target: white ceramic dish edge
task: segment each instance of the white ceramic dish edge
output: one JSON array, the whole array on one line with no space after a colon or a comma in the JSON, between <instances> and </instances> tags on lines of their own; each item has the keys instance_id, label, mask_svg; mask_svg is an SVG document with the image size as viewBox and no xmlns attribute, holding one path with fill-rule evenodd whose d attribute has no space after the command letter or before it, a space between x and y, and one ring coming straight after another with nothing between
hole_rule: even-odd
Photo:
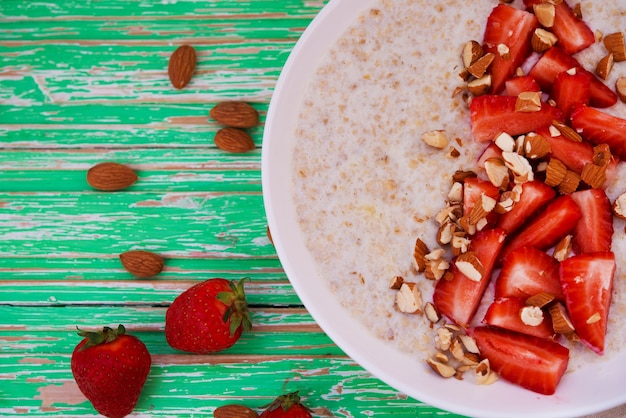
<instances>
[{"instance_id":1,"label":"white ceramic dish edge","mask_svg":"<svg viewBox=\"0 0 626 418\"><path fill-rule=\"evenodd\" d=\"M294 148L293 133L300 103L310 77L317 67L325 52L362 11L374 4L377 0L331 0L305 31L290 55L278 80L266 120L262 153L262 173L263 195L268 223L278 255L285 271L299 297L313 317L334 342L353 359L375 376L396 389L421 401L452 412L471 416L490 417L568 417L585 415L609 409L626 402L626 391L619 389L622 382L626 353L622 353L610 362L576 371L573 379L564 378L556 394L552 396L541 396L502 381L488 387L475 385L472 381L445 380L430 372L421 358L410 357L375 337L355 318L338 303L332 303L334 298L324 279L320 277L313 256L307 251L305 238L301 233L293 201L292 166L291 161Z\"/></svg>"}]
</instances>

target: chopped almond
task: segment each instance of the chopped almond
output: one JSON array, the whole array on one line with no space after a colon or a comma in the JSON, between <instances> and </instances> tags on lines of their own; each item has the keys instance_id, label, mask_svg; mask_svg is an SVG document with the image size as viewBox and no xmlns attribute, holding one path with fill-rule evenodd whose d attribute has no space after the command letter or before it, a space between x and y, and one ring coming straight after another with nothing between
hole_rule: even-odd
<instances>
[{"instance_id":1,"label":"chopped almond","mask_svg":"<svg viewBox=\"0 0 626 418\"><path fill-rule=\"evenodd\" d=\"M572 247L572 235L567 235L556 245L553 253L553 257L558 261L563 261L569 257Z\"/></svg>"},{"instance_id":2,"label":"chopped almond","mask_svg":"<svg viewBox=\"0 0 626 418\"><path fill-rule=\"evenodd\" d=\"M581 136L572 128L566 124L560 121L555 120L552 124L563 136L572 141L577 142L582 142L583 140Z\"/></svg>"},{"instance_id":3,"label":"chopped almond","mask_svg":"<svg viewBox=\"0 0 626 418\"><path fill-rule=\"evenodd\" d=\"M498 158L490 158L485 161L484 165L487 176L489 180L494 186L504 190L507 187L510 180L509 170L506 166L504 161Z\"/></svg>"},{"instance_id":4,"label":"chopped almond","mask_svg":"<svg viewBox=\"0 0 626 418\"><path fill-rule=\"evenodd\" d=\"M543 312L540 307L534 306L526 306L520 310L520 318L525 325L532 326L538 326L543 323L544 319Z\"/></svg>"},{"instance_id":5,"label":"chopped almond","mask_svg":"<svg viewBox=\"0 0 626 418\"><path fill-rule=\"evenodd\" d=\"M551 158L548 163L546 170L546 177L545 182L549 187L555 187L559 185L564 181L567 174L568 169L559 159Z\"/></svg>"},{"instance_id":6,"label":"chopped almond","mask_svg":"<svg viewBox=\"0 0 626 418\"><path fill-rule=\"evenodd\" d=\"M474 40L471 40L465 44L462 53L462 58L464 67L467 68L469 67L481 57L484 55L484 51L480 43Z\"/></svg>"},{"instance_id":7,"label":"chopped almond","mask_svg":"<svg viewBox=\"0 0 626 418\"><path fill-rule=\"evenodd\" d=\"M539 22L543 27L550 28L554 25L554 23L556 12L554 4L546 2L533 5L533 11Z\"/></svg>"},{"instance_id":8,"label":"chopped almond","mask_svg":"<svg viewBox=\"0 0 626 418\"><path fill-rule=\"evenodd\" d=\"M532 48L535 52L540 53L545 52L553 46L558 42L558 38L551 32L541 28L537 28L534 32L532 36L531 42Z\"/></svg>"},{"instance_id":9,"label":"chopped almond","mask_svg":"<svg viewBox=\"0 0 626 418\"><path fill-rule=\"evenodd\" d=\"M448 144L448 138L445 131L439 130L432 131L426 132L422 134L422 140L428 145L435 148L441 149L445 148Z\"/></svg>"},{"instance_id":10,"label":"chopped almond","mask_svg":"<svg viewBox=\"0 0 626 418\"><path fill-rule=\"evenodd\" d=\"M478 79L482 77L487 71L487 70L494 60L496 56L492 53L487 53L478 59L474 62L468 67L467 66L467 71L473 76Z\"/></svg>"},{"instance_id":11,"label":"chopped almond","mask_svg":"<svg viewBox=\"0 0 626 418\"><path fill-rule=\"evenodd\" d=\"M595 74L602 79L606 81L609 75L613 68L614 64L614 58L613 54L608 54L599 61L596 67Z\"/></svg>"},{"instance_id":12,"label":"chopped almond","mask_svg":"<svg viewBox=\"0 0 626 418\"><path fill-rule=\"evenodd\" d=\"M555 300L555 296L547 292L543 291L530 297L526 299L525 304L529 306L533 306L539 308L543 308L551 303Z\"/></svg>"},{"instance_id":13,"label":"chopped almond","mask_svg":"<svg viewBox=\"0 0 626 418\"><path fill-rule=\"evenodd\" d=\"M607 181L606 171L607 165L601 166L590 163L586 163L583 168L581 175L581 180L593 188L600 188Z\"/></svg>"},{"instance_id":14,"label":"chopped almond","mask_svg":"<svg viewBox=\"0 0 626 418\"><path fill-rule=\"evenodd\" d=\"M523 92L518 95L515 107L515 112L537 112L541 110L541 92Z\"/></svg>"},{"instance_id":15,"label":"chopped almond","mask_svg":"<svg viewBox=\"0 0 626 418\"><path fill-rule=\"evenodd\" d=\"M424 306L424 311L426 316L431 323L437 323L441 318L441 316L434 305L431 302L427 302Z\"/></svg>"},{"instance_id":16,"label":"chopped almond","mask_svg":"<svg viewBox=\"0 0 626 418\"><path fill-rule=\"evenodd\" d=\"M619 77L616 81L615 86L617 94L621 101L626 103L626 77Z\"/></svg>"},{"instance_id":17,"label":"chopped almond","mask_svg":"<svg viewBox=\"0 0 626 418\"><path fill-rule=\"evenodd\" d=\"M425 259L426 254L430 253L430 251L425 243L419 238L417 238L415 243L414 250L414 259L418 272L423 272L426 268L426 257Z\"/></svg>"},{"instance_id":18,"label":"chopped almond","mask_svg":"<svg viewBox=\"0 0 626 418\"><path fill-rule=\"evenodd\" d=\"M604 36L603 42L608 52L612 55L615 62L620 62L626 60L626 47L623 32L617 32Z\"/></svg>"},{"instance_id":19,"label":"chopped almond","mask_svg":"<svg viewBox=\"0 0 626 418\"><path fill-rule=\"evenodd\" d=\"M573 171L568 170L563 181L559 184L558 189L561 194L570 194L576 191L580 183L581 179L580 175Z\"/></svg>"},{"instance_id":20,"label":"chopped almond","mask_svg":"<svg viewBox=\"0 0 626 418\"><path fill-rule=\"evenodd\" d=\"M401 312L411 314L415 314L422 313L422 304L423 304L421 292L415 283L410 283L404 282L401 286L399 290L396 294L396 308Z\"/></svg>"},{"instance_id":21,"label":"chopped almond","mask_svg":"<svg viewBox=\"0 0 626 418\"><path fill-rule=\"evenodd\" d=\"M473 252L469 251L465 253L458 256L455 262L456 267L458 268L461 273L471 280L476 282L480 281L484 273L484 268L482 264Z\"/></svg>"},{"instance_id":22,"label":"chopped almond","mask_svg":"<svg viewBox=\"0 0 626 418\"><path fill-rule=\"evenodd\" d=\"M503 60L507 60L511 59L511 56L509 47L505 44L498 44L496 48L498 53Z\"/></svg>"},{"instance_id":23,"label":"chopped almond","mask_svg":"<svg viewBox=\"0 0 626 418\"><path fill-rule=\"evenodd\" d=\"M510 169L514 176L514 181L519 184L534 180L534 175L532 167L527 159L515 152L503 152L502 155L504 159L506 166Z\"/></svg>"},{"instance_id":24,"label":"chopped almond","mask_svg":"<svg viewBox=\"0 0 626 418\"><path fill-rule=\"evenodd\" d=\"M626 220L626 193L623 193L616 199L613 205L613 212L618 219Z\"/></svg>"},{"instance_id":25,"label":"chopped almond","mask_svg":"<svg viewBox=\"0 0 626 418\"><path fill-rule=\"evenodd\" d=\"M449 378L455 376L456 370L452 367L439 361L431 359L427 359L426 362L436 373L445 378Z\"/></svg>"},{"instance_id":26,"label":"chopped almond","mask_svg":"<svg viewBox=\"0 0 626 418\"><path fill-rule=\"evenodd\" d=\"M480 96L486 94L489 90L492 84L492 79L490 74L488 74L469 82L468 81L467 87L470 93L475 96Z\"/></svg>"},{"instance_id":27,"label":"chopped almond","mask_svg":"<svg viewBox=\"0 0 626 418\"><path fill-rule=\"evenodd\" d=\"M524 153L527 158L534 159L542 158L549 154L552 151L550 143L547 139L540 135L531 133L526 136L524 147Z\"/></svg>"},{"instance_id":28,"label":"chopped almond","mask_svg":"<svg viewBox=\"0 0 626 418\"><path fill-rule=\"evenodd\" d=\"M399 290L404 282L404 278L400 276L394 276L391 280L389 285L390 289L395 290Z\"/></svg>"},{"instance_id":29,"label":"chopped almond","mask_svg":"<svg viewBox=\"0 0 626 418\"><path fill-rule=\"evenodd\" d=\"M555 333L567 335L572 334L575 330L573 325L567 314L566 309L562 303L557 303L549 307L549 312L551 316L553 325L553 329Z\"/></svg>"}]
</instances>

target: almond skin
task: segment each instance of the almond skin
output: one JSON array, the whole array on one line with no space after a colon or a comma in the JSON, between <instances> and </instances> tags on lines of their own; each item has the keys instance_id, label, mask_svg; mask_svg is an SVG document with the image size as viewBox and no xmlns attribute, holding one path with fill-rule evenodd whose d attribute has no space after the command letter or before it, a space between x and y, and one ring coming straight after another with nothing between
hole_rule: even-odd
<instances>
[{"instance_id":1,"label":"almond skin","mask_svg":"<svg viewBox=\"0 0 626 418\"><path fill-rule=\"evenodd\" d=\"M187 85L190 81L194 72L196 64L196 53L194 48L189 45L182 45L174 51L174 52L170 57L168 68L168 74L172 85L177 89L181 89Z\"/></svg>"},{"instance_id":2,"label":"almond skin","mask_svg":"<svg viewBox=\"0 0 626 418\"><path fill-rule=\"evenodd\" d=\"M243 153L255 149L255 145L250 135L246 132L240 129L230 127L219 129L214 138L215 145L219 148L225 151L235 153Z\"/></svg>"},{"instance_id":3,"label":"almond skin","mask_svg":"<svg viewBox=\"0 0 626 418\"><path fill-rule=\"evenodd\" d=\"M250 128L256 126L259 121L259 115L256 109L247 103L239 101L228 101L219 103L210 110L210 117L222 124L229 127L240 128Z\"/></svg>"},{"instance_id":4,"label":"almond skin","mask_svg":"<svg viewBox=\"0 0 626 418\"><path fill-rule=\"evenodd\" d=\"M226 405L219 407L214 410L213 416L216 418L258 418L258 413L250 408L242 405L231 404L233 405Z\"/></svg>"},{"instance_id":5,"label":"almond skin","mask_svg":"<svg viewBox=\"0 0 626 418\"><path fill-rule=\"evenodd\" d=\"M147 278L152 277L160 273L164 266L164 259L159 255L151 252L140 250L133 250L120 254L119 259L120 257L121 262L125 269L135 276L141 278Z\"/></svg>"},{"instance_id":6,"label":"almond skin","mask_svg":"<svg viewBox=\"0 0 626 418\"><path fill-rule=\"evenodd\" d=\"M117 191L129 187L137 181L138 177L134 170L122 164L111 162L104 162L96 165L89 169L87 173L87 182L94 188L103 191Z\"/></svg>"}]
</instances>

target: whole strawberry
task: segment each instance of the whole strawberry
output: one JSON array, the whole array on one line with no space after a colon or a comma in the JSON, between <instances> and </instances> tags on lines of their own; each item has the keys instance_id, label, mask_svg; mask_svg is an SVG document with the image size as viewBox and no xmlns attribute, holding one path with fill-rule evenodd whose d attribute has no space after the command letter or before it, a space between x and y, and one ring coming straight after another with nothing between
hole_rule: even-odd
<instances>
[{"instance_id":1,"label":"whole strawberry","mask_svg":"<svg viewBox=\"0 0 626 418\"><path fill-rule=\"evenodd\" d=\"M309 409L300 402L300 397L298 391L279 396L264 410L260 416L260 418L311 418L312 415Z\"/></svg>"},{"instance_id":2,"label":"whole strawberry","mask_svg":"<svg viewBox=\"0 0 626 418\"><path fill-rule=\"evenodd\" d=\"M167 342L175 349L194 353L203 354L221 351L232 346L240 337L243 330L250 331L251 325L243 285L245 278L236 283L220 278L213 278L198 284L190 288L177 297L167 311L165 328Z\"/></svg>"},{"instance_id":3,"label":"whole strawberry","mask_svg":"<svg viewBox=\"0 0 626 418\"><path fill-rule=\"evenodd\" d=\"M116 330L105 326L102 331L92 332L87 332L79 330L78 334L84 338L74 349L71 360L71 369L75 380L79 388L100 414L110 418L121 418L131 413L137 402L149 372L151 364L151 357L145 345L137 337L125 334L125 327L120 324Z\"/></svg>"}]
</instances>

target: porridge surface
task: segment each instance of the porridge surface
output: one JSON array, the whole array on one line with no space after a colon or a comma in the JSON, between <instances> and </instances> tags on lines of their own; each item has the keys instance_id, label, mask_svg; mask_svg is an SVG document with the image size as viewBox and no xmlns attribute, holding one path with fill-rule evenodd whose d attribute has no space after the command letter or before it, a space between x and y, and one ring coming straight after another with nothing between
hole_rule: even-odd
<instances>
[{"instance_id":1,"label":"porridge surface","mask_svg":"<svg viewBox=\"0 0 626 418\"><path fill-rule=\"evenodd\" d=\"M378 337L409 353L430 353L433 349L433 335L425 316L397 313L394 308L394 292L388 288L391 277L398 275L417 283L426 301L431 300L434 283L417 273L413 265L412 255L415 239L419 237L432 249L437 247L435 239L437 225L433 218L444 205L451 183L451 174L458 170L475 170L474 162L485 145L474 143L470 135L468 110L460 95L453 97L454 88L462 85L460 52L464 43L471 39L481 40L487 15L497 2L489 0L468 2L450 1L428 2L421 0L381 0L376 6L357 18L344 35L330 48L312 80L302 101L297 123L294 162L294 197L302 230L319 268L319 274L344 306ZM576 348L569 365L571 370L587 362L610 358L620 347L624 332L618 325L626 313L626 299L622 294L626 285L626 270L619 261L605 355L600 358L586 349ZM583 1L583 13L592 28L607 34L619 30L624 14L613 13L620 1L610 0L601 2ZM432 130L445 130L451 144L462 154L457 158L449 157L448 150L431 149L422 142L421 134ZM618 260L624 260L624 221L616 221L613 248ZM600 43L576 57L591 70L603 52ZM617 180L607 191L612 200L623 191ZM610 112L626 117L626 106L613 107ZM626 168L621 164L618 179L626 179ZM624 70L616 65L611 82ZM480 310L475 320L483 319Z\"/></svg>"}]
</instances>

